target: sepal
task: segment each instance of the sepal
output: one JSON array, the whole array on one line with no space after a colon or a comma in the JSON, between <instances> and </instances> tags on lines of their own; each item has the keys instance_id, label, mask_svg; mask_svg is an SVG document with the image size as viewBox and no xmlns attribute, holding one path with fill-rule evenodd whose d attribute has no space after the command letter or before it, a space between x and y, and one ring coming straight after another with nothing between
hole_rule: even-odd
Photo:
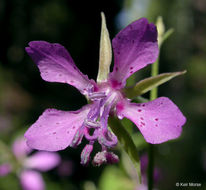
<instances>
[{"instance_id":1,"label":"sepal","mask_svg":"<svg viewBox=\"0 0 206 190\"><path fill-rule=\"evenodd\" d=\"M165 83L170 80L178 76L182 75L186 73L186 70L179 72L175 72L165 73L152 77L147 78L138 82L135 86L126 88L123 90L127 97L131 99L135 97L139 96L147 92L160 85Z\"/></svg>"},{"instance_id":2,"label":"sepal","mask_svg":"<svg viewBox=\"0 0 206 190\"><path fill-rule=\"evenodd\" d=\"M111 43L108 30L107 29L105 16L103 12L101 13L102 21L101 35L100 42L100 52L99 63L99 67L97 79L98 84L100 82L106 82L108 77L108 75L110 71L110 66L112 59L112 52Z\"/></svg>"}]
</instances>

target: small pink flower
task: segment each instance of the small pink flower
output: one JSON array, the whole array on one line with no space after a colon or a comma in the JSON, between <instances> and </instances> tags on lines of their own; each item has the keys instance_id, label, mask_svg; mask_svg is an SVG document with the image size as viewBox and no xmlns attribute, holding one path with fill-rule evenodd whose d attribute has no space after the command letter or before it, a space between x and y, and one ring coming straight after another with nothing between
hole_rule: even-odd
<instances>
[{"instance_id":1,"label":"small pink flower","mask_svg":"<svg viewBox=\"0 0 206 190\"><path fill-rule=\"evenodd\" d=\"M16 174L19 176L20 180L23 190L44 190L45 188L44 180L43 179L40 172L43 172L48 171L52 169L57 166L60 162L60 158L58 154L50 152L42 151L37 152L31 155L28 154L30 154L32 150L31 148L27 146L26 141L24 138L18 138L13 144L12 150L13 150L14 155L18 161L19 164L21 164L21 169L20 173ZM9 164L2 164L4 165L0 165L0 176L5 175L11 172L11 165Z\"/></svg>"},{"instance_id":2,"label":"small pink flower","mask_svg":"<svg viewBox=\"0 0 206 190\"><path fill-rule=\"evenodd\" d=\"M32 152L31 148L27 146L26 141L24 138L19 138L14 142L13 147L13 151L16 157L22 165L22 170L19 176L22 187L25 190L44 190L45 188L44 180L43 179L40 172L45 172L50 170L56 167L60 162L60 158L58 154L50 152L42 151L37 152L31 155L27 155Z\"/></svg>"},{"instance_id":3,"label":"small pink flower","mask_svg":"<svg viewBox=\"0 0 206 190\"><path fill-rule=\"evenodd\" d=\"M6 175L10 173L12 169L10 164L8 163L3 163L5 164L1 164L0 167L0 177L6 176Z\"/></svg>"},{"instance_id":4,"label":"small pink flower","mask_svg":"<svg viewBox=\"0 0 206 190\"><path fill-rule=\"evenodd\" d=\"M20 177L21 187L22 185L23 190L44 190L45 188L44 180L43 179L40 173L36 171L32 170L25 170L21 172Z\"/></svg>"}]
</instances>

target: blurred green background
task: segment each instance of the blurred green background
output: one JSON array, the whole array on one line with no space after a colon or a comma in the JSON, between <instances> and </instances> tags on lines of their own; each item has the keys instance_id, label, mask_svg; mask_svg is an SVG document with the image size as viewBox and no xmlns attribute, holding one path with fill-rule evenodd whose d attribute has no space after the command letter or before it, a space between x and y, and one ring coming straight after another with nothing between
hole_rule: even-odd
<instances>
[{"instance_id":1,"label":"blurred green background","mask_svg":"<svg viewBox=\"0 0 206 190\"><path fill-rule=\"evenodd\" d=\"M156 187L161 190L169 190L180 189L175 186L176 182L194 182L201 183L202 187L196 189L204 189L206 181L206 98L206 0L101 0L97 1L51 0L0 0L0 140L4 142L9 146L18 134L23 133L38 117L46 108L54 108L62 110L77 110L87 102L76 89L65 84L44 82L41 78L38 69L24 50L30 40L43 40L62 44L67 48L79 69L93 79L97 76L101 22L100 12L102 11L106 14L107 24L111 39L121 29L133 21L141 17L147 17L150 22L155 22L157 16L162 15L167 30L172 27L175 31L162 47L160 57L160 72L171 72L187 70L186 74L170 81L159 88L159 96L167 96L177 104L187 118L187 122L179 139L159 145L155 145L155 165L161 170L162 176ZM74 150L69 148L60 152L62 159L71 161L71 173L67 176L59 176L57 168L47 173L43 174L48 190L119 190L131 190L135 188L124 165L123 161L114 166L84 167L79 164L80 160L79 156L83 145ZM0 190L17 190L21 188L17 179L14 175L10 174L9 176L0 178ZM135 76L137 80L150 76L150 66L138 72ZM134 132L139 133L135 128ZM147 150L140 150L143 153Z\"/></svg>"}]
</instances>

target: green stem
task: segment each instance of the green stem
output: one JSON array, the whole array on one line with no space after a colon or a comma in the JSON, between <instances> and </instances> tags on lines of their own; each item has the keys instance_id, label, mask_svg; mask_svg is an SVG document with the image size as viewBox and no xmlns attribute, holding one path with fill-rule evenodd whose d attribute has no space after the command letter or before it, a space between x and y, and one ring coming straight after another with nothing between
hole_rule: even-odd
<instances>
[{"instance_id":1,"label":"green stem","mask_svg":"<svg viewBox=\"0 0 206 190\"><path fill-rule=\"evenodd\" d=\"M147 168L148 172L148 176L147 174L148 182L148 190L152 190L153 189L153 185L154 181L153 180L154 164L154 148L153 146L155 145L149 144L148 147L148 156L149 160L148 165L148 170Z\"/></svg>"},{"instance_id":2,"label":"green stem","mask_svg":"<svg viewBox=\"0 0 206 190\"><path fill-rule=\"evenodd\" d=\"M159 57L158 57L156 62L153 64L152 65L152 69L151 74L152 78L153 76L157 76L159 72ZM158 88L156 87L154 88L150 91L150 100L153 100L157 98L158 96Z\"/></svg>"}]
</instances>

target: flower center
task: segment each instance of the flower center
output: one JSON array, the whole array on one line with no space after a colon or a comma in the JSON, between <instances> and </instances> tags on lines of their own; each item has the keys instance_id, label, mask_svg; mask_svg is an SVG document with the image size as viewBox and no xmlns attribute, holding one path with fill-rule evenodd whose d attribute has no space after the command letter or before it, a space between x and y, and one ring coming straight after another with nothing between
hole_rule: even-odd
<instances>
[{"instance_id":1,"label":"flower center","mask_svg":"<svg viewBox=\"0 0 206 190\"><path fill-rule=\"evenodd\" d=\"M85 147L85 151L82 152L82 157L84 161L83 160L84 163L86 158L89 159L89 158L87 154L92 151L93 144L96 140L97 141L101 144L103 150L116 146L118 142L117 138L108 128L108 123L107 125L109 115L110 113L115 111L116 105L122 98L123 100L123 96L121 92L114 89L107 83L103 83L98 86L99 88L95 91L91 92L88 94L88 98L92 101L92 105L88 114L79 130L77 132L73 140L73 142L71 146L77 146L81 141L84 136L89 142L89 145Z\"/></svg>"}]
</instances>

